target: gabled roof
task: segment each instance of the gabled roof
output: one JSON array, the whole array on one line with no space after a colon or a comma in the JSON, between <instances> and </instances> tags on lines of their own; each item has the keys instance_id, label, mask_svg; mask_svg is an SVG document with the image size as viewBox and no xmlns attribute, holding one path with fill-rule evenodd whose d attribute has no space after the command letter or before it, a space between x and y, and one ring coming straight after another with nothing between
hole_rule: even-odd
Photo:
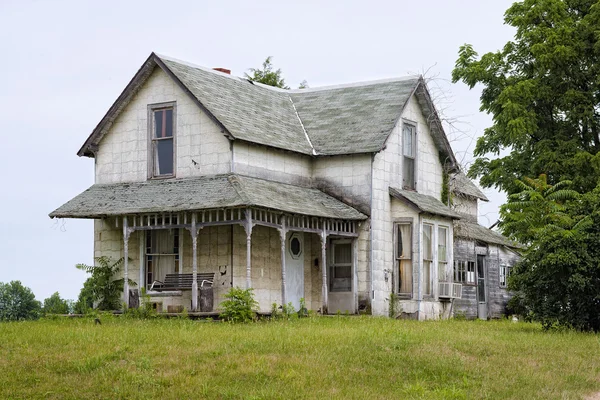
<instances>
[{"instance_id":1,"label":"gabled roof","mask_svg":"<svg viewBox=\"0 0 600 400\"><path fill-rule=\"evenodd\" d=\"M161 68L193 99L195 103L217 123L228 137L309 155L328 155L378 152L384 148L387 139L401 115L406 104L412 95L416 95L430 126L434 142L440 152L450 165L455 166L456 161L432 102L423 79L415 76L404 78L312 89L294 90L285 90L268 86L152 53L77 153L81 156L93 156L96 147L111 125L156 68Z\"/></svg>"},{"instance_id":2,"label":"gabled roof","mask_svg":"<svg viewBox=\"0 0 600 400\"><path fill-rule=\"evenodd\" d=\"M404 78L333 87L297 90L289 92L301 120L317 153L327 155L362 152L378 152L383 148L386 140L398 121L403 109L421 80L418 75Z\"/></svg>"},{"instance_id":3,"label":"gabled roof","mask_svg":"<svg viewBox=\"0 0 600 400\"><path fill-rule=\"evenodd\" d=\"M175 212L236 207L261 207L296 214L347 220L362 220L367 218L363 213L316 189L230 174L192 178L165 180L151 180L143 182L106 184L95 184L48 215L52 218L98 218L121 215L160 212Z\"/></svg>"},{"instance_id":4,"label":"gabled roof","mask_svg":"<svg viewBox=\"0 0 600 400\"><path fill-rule=\"evenodd\" d=\"M471 197L480 199L484 201L489 201L483 192L462 172L458 172L452 176L451 183L451 187L453 192L459 194L465 195Z\"/></svg>"},{"instance_id":5,"label":"gabled roof","mask_svg":"<svg viewBox=\"0 0 600 400\"><path fill-rule=\"evenodd\" d=\"M454 236L467 239L476 240L492 244L496 244L506 246L514 249L521 248L521 245L510 240L501 234L478 224L479 223L464 220L454 221Z\"/></svg>"},{"instance_id":6,"label":"gabled roof","mask_svg":"<svg viewBox=\"0 0 600 400\"><path fill-rule=\"evenodd\" d=\"M460 214L454 211L449 207L443 204L442 202L431 196L422 194L412 191L396 189L390 186L389 191L390 195L402 201L407 203L421 212L448 217L454 219L459 219L461 218Z\"/></svg>"}]
</instances>

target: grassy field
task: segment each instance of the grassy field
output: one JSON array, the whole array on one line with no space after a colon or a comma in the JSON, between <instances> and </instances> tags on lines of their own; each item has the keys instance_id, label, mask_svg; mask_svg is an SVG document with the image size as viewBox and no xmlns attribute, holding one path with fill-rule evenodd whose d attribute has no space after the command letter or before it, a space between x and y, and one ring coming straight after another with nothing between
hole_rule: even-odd
<instances>
[{"instance_id":1,"label":"grassy field","mask_svg":"<svg viewBox=\"0 0 600 400\"><path fill-rule=\"evenodd\" d=\"M520 399L583 398L600 390L600 336L570 332L545 333L536 325L503 321L462 321L420 322L361 317L320 317L287 322L266 322L242 325L184 320L156 320L144 321L105 317L101 325L95 325L93 319L47 320L17 323L0 323L0 398L135 398L300 399L323 398L363 399L414 398L437 399Z\"/></svg>"}]
</instances>

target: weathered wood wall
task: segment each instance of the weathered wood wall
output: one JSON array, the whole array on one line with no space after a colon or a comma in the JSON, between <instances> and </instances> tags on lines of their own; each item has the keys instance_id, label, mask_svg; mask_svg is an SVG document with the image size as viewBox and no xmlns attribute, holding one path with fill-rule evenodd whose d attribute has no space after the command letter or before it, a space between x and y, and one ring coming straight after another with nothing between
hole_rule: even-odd
<instances>
[{"instance_id":1,"label":"weathered wood wall","mask_svg":"<svg viewBox=\"0 0 600 400\"><path fill-rule=\"evenodd\" d=\"M499 269L500 265L505 265L514 266L519 260L518 254L501 246L490 244L486 247L476 245L476 240L471 240L455 238L454 245L454 261L468 261L477 262L477 254L481 254L486 256L486 284L488 307L488 318L501 318L505 313L507 303L512 296L506 288L499 287ZM463 314L468 318L478 318L477 285L463 285L462 298L455 301L455 312Z\"/></svg>"}]
</instances>

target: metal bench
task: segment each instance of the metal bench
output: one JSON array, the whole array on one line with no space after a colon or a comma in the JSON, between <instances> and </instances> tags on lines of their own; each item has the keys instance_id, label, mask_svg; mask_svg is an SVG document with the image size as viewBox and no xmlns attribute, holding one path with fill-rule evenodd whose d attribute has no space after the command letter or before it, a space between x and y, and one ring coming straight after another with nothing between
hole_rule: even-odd
<instances>
[{"instance_id":1,"label":"metal bench","mask_svg":"<svg viewBox=\"0 0 600 400\"><path fill-rule=\"evenodd\" d=\"M182 290L192 290L193 274L188 273L186 274L166 274L164 281L155 280L151 285L150 290L159 291ZM214 280L215 273L197 273L197 278L198 288L207 287L205 286L212 287Z\"/></svg>"}]
</instances>

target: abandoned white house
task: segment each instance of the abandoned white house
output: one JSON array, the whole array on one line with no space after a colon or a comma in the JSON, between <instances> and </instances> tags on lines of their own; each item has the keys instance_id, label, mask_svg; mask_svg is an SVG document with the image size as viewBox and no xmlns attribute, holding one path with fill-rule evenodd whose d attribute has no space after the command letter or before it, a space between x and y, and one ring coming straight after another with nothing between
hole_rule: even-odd
<instances>
[{"instance_id":1,"label":"abandoned white house","mask_svg":"<svg viewBox=\"0 0 600 400\"><path fill-rule=\"evenodd\" d=\"M501 284L484 275L485 261L482 257L481 272L474 267L480 255L492 260L510 242L476 223L477 199L486 197L462 174L465 185L454 186L456 204L467 209L455 210L441 202L445 173L455 177L459 168L422 76L299 90L278 89L233 76L226 69L210 70L152 53L77 153L95 159L95 184L50 214L59 218L94 218L95 256L125 257L124 277L147 289L152 301L166 308L171 305L199 311L198 294L205 280L212 280L216 306L231 286L252 287L263 312L271 309L271 305L291 302L297 308L304 297L307 308L328 313L370 311L375 315L387 315L390 293L397 293L404 316L421 319L446 317L452 313L452 299L467 294L456 306L475 310L479 301L487 302L487 291L475 298L474 291ZM129 302L129 286L125 284L124 301ZM470 287L486 277L481 286Z\"/></svg>"}]
</instances>

